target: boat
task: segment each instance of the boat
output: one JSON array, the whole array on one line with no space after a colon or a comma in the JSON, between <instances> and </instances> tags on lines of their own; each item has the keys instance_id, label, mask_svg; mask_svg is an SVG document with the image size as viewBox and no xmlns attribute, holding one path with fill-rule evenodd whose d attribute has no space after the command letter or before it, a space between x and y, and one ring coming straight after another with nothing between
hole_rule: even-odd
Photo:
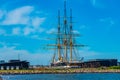
<instances>
[{"instance_id":1,"label":"boat","mask_svg":"<svg viewBox=\"0 0 120 80\"><path fill-rule=\"evenodd\" d=\"M54 53L51 64L50 63L51 67L69 68L73 68L80 67L80 63L82 62L83 58L76 58L79 56L75 56L78 54L78 51L75 50L77 50L76 48L82 47L86 46L82 44L77 44L76 41L76 37L80 36L78 35L80 34L76 34L73 29L72 14L72 9L70 9L70 16L71 17L67 17L66 2L65 0L64 5L64 14L63 21L63 25L61 25L61 21L60 10L58 10L58 20L57 33L55 33L56 35L55 42L57 43L53 44L48 44L48 46L53 46L54 52ZM69 18L69 20L67 19Z\"/></svg>"}]
</instances>

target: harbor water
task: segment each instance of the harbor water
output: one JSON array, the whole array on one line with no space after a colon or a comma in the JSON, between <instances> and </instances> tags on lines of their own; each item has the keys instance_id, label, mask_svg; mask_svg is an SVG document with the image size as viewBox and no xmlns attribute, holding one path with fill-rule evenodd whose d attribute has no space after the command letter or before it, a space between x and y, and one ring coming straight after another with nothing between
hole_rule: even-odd
<instances>
[{"instance_id":1,"label":"harbor water","mask_svg":"<svg viewBox=\"0 0 120 80\"><path fill-rule=\"evenodd\" d=\"M19 75L2 75L3 80L120 80L120 73L80 73L78 74L33 74Z\"/></svg>"}]
</instances>

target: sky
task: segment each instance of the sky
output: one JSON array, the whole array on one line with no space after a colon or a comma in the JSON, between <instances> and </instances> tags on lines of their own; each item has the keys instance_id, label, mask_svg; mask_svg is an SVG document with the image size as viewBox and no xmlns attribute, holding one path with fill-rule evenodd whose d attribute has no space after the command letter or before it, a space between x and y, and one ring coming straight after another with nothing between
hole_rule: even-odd
<instances>
[{"instance_id":1,"label":"sky","mask_svg":"<svg viewBox=\"0 0 120 80\"><path fill-rule=\"evenodd\" d=\"M52 57L54 51L52 50L44 49L45 45L55 42L47 39L56 36L51 34L51 33L56 32L57 26L57 20L58 10L60 10L61 16L63 16L64 4L64 0L0 0L0 60L4 60L7 61L11 59L18 59L18 55L19 56L21 60L25 60L29 61L31 65L36 65L38 64L43 65L47 65L51 63ZM70 7L71 9L72 7L73 15L73 28L75 33L79 33L81 36L75 40L78 42L87 45L86 47L80 48L79 49L79 53L78 53L80 57L84 57L85 60L94 59L118 59L120 62L120 12L119 7L120 9L120 0L66 0L67 2L67 16L69 16Z\"/></svg>"}]
</instances>

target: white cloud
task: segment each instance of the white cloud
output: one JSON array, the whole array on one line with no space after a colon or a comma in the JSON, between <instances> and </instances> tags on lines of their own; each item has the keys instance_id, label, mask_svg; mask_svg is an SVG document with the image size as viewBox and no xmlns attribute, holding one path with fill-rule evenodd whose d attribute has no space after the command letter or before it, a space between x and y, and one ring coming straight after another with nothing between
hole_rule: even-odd
<instances>
[{"instance_id":1,"label":"white cloud","mask_svg":"<svg viewBox=\"0 0 120 80\"><path fill-rule=\"evenodd\" d=\"M0 55L1 59L0 57L1 60L6 60L7 61L11 59L18 59L18 53L20 55L20 59L23 60L27 60L28 61L33 65L39 64L41 65L45 64L43 65L49 64L50 64L50 63L52 59L53 53L50 51L43 52L39 51L39 52L32 53L26 50L18 50L14 49L17 47L14 46L10 47L6 46L6 44L2 42L0 42L0 44L4 47L0 48ZM90 49L92 48L88 47L86 47L78 51L79 53L80 54L76 56L79 57L84 57L85 60L92 59L96 59L109 58L110 55L106 55L109 57L105 57L103 54L102 52L102 54L99 52L97 52ZM116 56L111 57L114 58L116 58ZM117 56L118 58L120 57L118 56Z\"/></svg>"},{"instance_id":2,"label":"white cloud","mask_svg":"<svg viewBox=\"0 0 120 80\"><path fill-rule=\"evenodd\" d=\"M80 34L80 32L76 30L74 30L73 33L76 34Z\"/></svg>"},{"instance_id":3,"label":"white cloud","mask_svg":"<svg viewBox=\"0 0 120 80\"><path fill-rule=\"evenodd\" d=\"M32 35L31 38L33 39L42 40L46 41L47 40L48 42L48 39L42 36L41 38L40 35Z\"/></svg>"},{"instance_id":4,"label":"white cloud","mask_svg":"<svg viewBox=\"0 0 120 80\"><path fill-rule=\"evenodd\" d=\"M36 28L39 28L41 24L45 21L45 18L42 18L36 17L32 19L32 26Z\"/></svg>"},{"instance_id":5,"label":"white cloud","mask_svg":"<svg viewBox=\"0 0 120 80\"><path fill-rule=\"evenodd\" d=\"M0 10L0 20L4 15L4 11L2 10Z\"/></svg>"},{"instance_id":6,"label":"white cloud","mask_svg":"<svg viewBox=\"0 0 120 80\"><path fill-rule=\"evenodd\" d=\"M115 23L115 21L110 17L106 18L101 18L100 21L101 22L108 24L109 26L113 26Z\"/></svg>"},{"instance_id":7,"label":"white cloud","mask_svg":"<svg viewBox=\"0 0 120 80\"><path fill-rule=\"evenodd\" d=\"M90 59L94 58L92 59L100 58L101 53L91 50L90 47L86 47L81 50L79 50L79 54L80 56L85 58L86 59Z\"/></svg>"},{"instance_id":8,"label":"white cloud","mask_svg":"<svg viewBox=\"0 0 120 80\"><path fill-rule=\"evenodd\" d=\"M113 27L115 27L116 22L113 18L109 17L105 18L102 18L99 20L102 25L104 26L103 29L108 33L110 33L111 32Z\"/></svg>"},{"instance_id":9,"label":"white cloud","mask_svg":"<svg viewBox=\"0 0 120 80\"><path fill-rule=\"evenodd\" d=\"M78 52L82 54L80 55L83 57L94 57L99 55L99 53L94 51L86 50L82 50Z\"/></svg>"},{"instance_id":10,"label":"white cloud","mask_svg":"<svg viewBox=\"0 0 120 80\"><path fill-rule=\"evenodd\" d=\"M98 8L106 8L107 4L106 5L105 0L90 0L93 7Z\"/></svg>"},{"instance_id":11,"label":"white cloud","mask_svg":"<svg viewBox=\"0 0 120 80\"><path fill-rule=\"evenodd\" d=\"M56 33L57 32L55 28L53 28L51 29L46 32L47 34Z\"/></svg>"},{"instance_id":12,"label":"white cloud","mask_svg":"<svg viewBox=\"0 0 120 80\"><path fill-rule=\"evenodd\" d=\"M39 32L40 32L40 33L45 31L45 28L41 28L40 26L40 28L36 30Z\"/></svg>"},{"instance_id":13,"label":"white cloud","mask_svg":"<svg viewBox=\"0 0 120 80\"><path fill-rule=\"evenodd\" d=\"M42 64L49 64L50 61L53 54L51 53L47 53L47 52L43 54L44 53L31 53L25 50L16 50L15 47L9 47L5 46L1 48L0 49L0 56L2 60L6 60L7 61L11 59L18 59L18 53L20 56L21 60L27 60L33 65L40 64L44 65Z\"/></svg>"},{"instance_id":14,"label":"white cloud","mask_svg":"<svg viewBox=\"0 0 120 80\"><path fill-rule=\"evenodd\" d=\"M2 16L3 14L0 15L0 16L2 19L1 23L0 24L3 25L19 25L19 24L27 26L25 28L21 28L21 26L16 28L16 27L12 29L12 35L22 35L26 36L32 33L38 33L38 32L40 33L44 31L45 29L41 27L41 26L45 20L47 18L43 17L39 17L38 14L41 15L39 14L44 14L42 13L37 13L36 15L36 11L34 7L32 6L22 6L24 7L20 7L8 12L9 13L4 14L5 16L5 18L2 18ZM0 11L0 13L2 13L4 12L2 11Z\"/></svg>"},{"instance_id":15,"label":"white cloud","mask_svg":"<svg viewBox=\"0 0 120 80\"><path fill-rule=\"evenodd\" d=\"M35 30L34 29L29 27L25 27L23 30L23 33L25 36L31 34L29 33L33 33Z\"/></svg>"},{"instance_id":16,"label":"white cloud","mask_svg":"<svg viewBox=\"0 0 120 80\"><path fill-rule=\"evenodd\" d=\"M3 25L7 25L18 24L28 24L29 22L29 14L35 9L31 6L23 6L25 7L21 7L7 13L7 16L6 16L4 21L2 23Z\"/></svg>"},{"instance_id":17,"label":"white cloud","mask_svg":"<svg viewBox=\"0 0 120 80\"><path fill-rule=\"evenodd\" d=\"M0 42L0 45L5 46L6 44L4 42Z\"/></svg>"},{"instance_id":18,"label":"white cloud","mask_svg":"<svg viewBox=\"0 0 120 80\"><path fill-rule=\"evenodd\" d=\"M13 35L17 35L21 34L21 31L20 27L15 27L17 28L13 28L12 33Z\"/></svg>"},{"instance_id":19,"label":"white cloud","mask_svg":"<svg viewBox=\"0 0 120 80\"><path fill-rule=\"evenodd\" d=\"M34 39L39 39L41 38L37 35L30 36Z\"/></svg>"},{"instance_id":20,"label":"white cloud","mask_svg":"<svg viewBox=\"0 0 120 80\"><path fill-rule=\"evenodd\" d=\"M0 29L0 35L6 35L6 31L4 29Z\"/></svg>"}]
</instances>

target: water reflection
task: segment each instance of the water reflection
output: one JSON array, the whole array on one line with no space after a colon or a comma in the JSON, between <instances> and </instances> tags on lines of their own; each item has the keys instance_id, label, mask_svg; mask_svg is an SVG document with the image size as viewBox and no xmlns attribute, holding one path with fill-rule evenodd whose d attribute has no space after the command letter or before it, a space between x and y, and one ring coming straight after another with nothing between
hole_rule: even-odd
<instances>
[{"instance_id":1,"label":"water reflection","mask_svg":"<svg viewBox=\"0 0 120 80\"><path fill-rule=\"evenodd\" d=\"M118 73L85 73L81 74L36 74L22 75L4 75L2 76L3 80L119 80L120 78L120 74Z\"/></svg>"}]
</instances>

